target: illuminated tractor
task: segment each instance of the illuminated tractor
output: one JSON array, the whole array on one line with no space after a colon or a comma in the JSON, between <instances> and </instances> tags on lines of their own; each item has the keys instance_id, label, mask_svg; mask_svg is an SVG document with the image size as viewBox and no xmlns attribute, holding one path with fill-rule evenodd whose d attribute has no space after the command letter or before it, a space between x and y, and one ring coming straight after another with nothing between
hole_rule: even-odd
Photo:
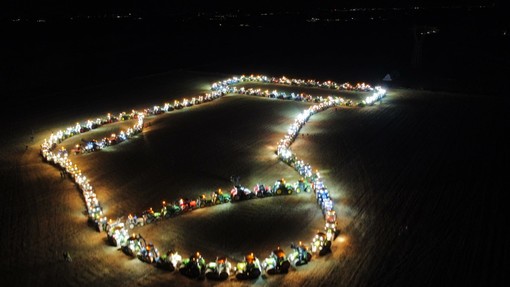
<instances>
[{"instance_id":1,"label":"illuminated tractor","mask_svg":"<svg viewBox=\"0 0 510 287\"><path fill-rule=\"evenodd\" d=\"M93 226L97 227L96 225L99 223L103 216L102 207L98 204L93 204L95 205L87 206L89 216L88 217L88 222Z\"/></svg>"},{"instance_id":2,"label":"illuminated tractor","mask_svg":"<svg viewBox=\"0 0 510 287\"><path fill-rule=\"evenodd\" d=\"M203 279L205 278L205 274L206 266L205 261L202 257L198 251L197 253L193 255L188 258L183 260L180 269L179 268L180 273L188 277L193 278Z\"/></svg>"},{"instance_id":3,"label":"illuminated tractor","mask_svg":"<svg viewBox=\"0 0 510 287\"><path fill-rule=\"evenodd\" d=\"M201 204L197 204L199 208L200 207L206 207L214 205L212 197L208 197L204 194L202 194L199 199L198 202Z\"/></svg>"},{"instance_id":4,"label":"illuminated tractor","mask_svg":"<svg viewBox=\"0 0 510 287\"><path fill-rule=\"evenodd\" d=\"M192 210L197 208L197 204L196 200L191 200L187 198L182 199L182 197L179 201L179 206L182 212L192 211Z\"/></svg>"},{"instance_id":5,"label":"illuminated tractor","mask_svg":"<svg viewBox=\"0 0 510 287\"><path fill-rule=\"evenodd\" d=\"M330 197L328 189L324 188L317 190L316 196L317 202L321 207L323 202L323 201L330 198Z\"/></svg>"},{"instance_id":6,"label":"illuminated tractor","mask_svg":"<svg viewBox=\"0 0 510 287\"><path fill-rule=\"evenodd\" d=\"M323 180L320 178L318 178L312 181L312 186L313 190L315 193L319 190L324 189L325 187Z\"/></svg>"},{"instance_id":7,"label":"illuminated tractor","mask_svg":"<svg viewBox=\"0 0 510 287\"><path fill-rule=\"evenodd\" d=\"M159 268L170 271L174 271L174 270L179 268L182 262L182 256L178 254L178 252L171 250L170 250L160 256L161 257L156 258L156 266Z\"/></svg>"},{"instance_id":8,"label":"illuminated tractor","mask_svg":"<svg viewBox=\"0 0 510 287\"><path fill-rule=\"evenodd\" d=\"M319 231L314 237L312 241L311 248L311 250L313 254L317 254L321 256L331 252L331 241L327 239L327 235L323 232Z\"/></svg>"},{"instance_id":9,"label":"illuminated tractor","mask_svg":"<svg viewBox=\"0 0 510 287\"><path fill-rule=\"evenodd\" d=\"M275 195L289 195L293 193L294 189L294 187L290 184L286 183L284 178L280 179L278 179L273 186L272 190Z\"/></svg>"},{"instance_id":10,"label":"illuminated tractor","mask_svg":"<svg viewBox=\"0 0 510 287\"><path fill-rule=\"evenodd\" d=\"M293 251L289 254L288 258L292 265L296 266L300 266L306 264L311 260L312 256L312 255L309 251L307 246L303 245L300 241L298 245L294 245L292 242L291 247Z\"/></svg>"},{"instance_id":11,"label":"illuminated tractor","mask_svg":"<svg viewBox=\"0 0 510 287\"><path fill-rule=\"evenodd\" d=\"M245 255L243 262L239 262L237 265L236 270L236 278L242 280L250 279L254 279L258 278L261 274L261 269L262 271L261 265L259 259L252 253Z\"/></svg>"},{"instance_id":12,"label":"illuminated tractor","mask_svg":"<svg viewBox=\"0 0 510 287\"><path fill-rule=\"evenodd\" d=\"M309 182L303 178L302 178L297 181L299 182L296 182L294 188L295 186L296 193L305 192L309 193L310 191L311 193L312 188Z\"/></svg>"},{"instance_id":13,"label":"illuminated tractor","mask_svg":"<svg viewBox=\"0 0 510 287\"><path fill-rule=\"evenodd\" d=\"M188 99L184 98L182 102L183 107L188 107L192 106L192 104Z\"/></svg>"},{"instance_id":14,"label":"illuminated tractor","mask_svg":"<svg viewBox=\"0 0 510 287\"><path fill-rule=\"evenodd\" d=\"M231 201L231 197L230 194L226 193L223 193L221 189L218 189L218 191L215 191L213 195L212 194L214 204L218 204L227 203Z\"/></svg>"},{"instance_id":15,"label":"illuminated tractor","mask_svg":"<svg viewBox=\"0 0 510 287\"><path fill-rule=\"evenodd\" d=\"M72 151L71 152L75 155L79 155L78 154L84 153L84 148L80 145L82 144L76 144L74 148L70 150Z\"/></svg>"},{"instance_id":16,"label":"illuminated tractor","mask_svg":"<svg viewBox=\"0 0 510 287\"><path fill-rule=\"evenodd\" d=\"M323 200L321 204L321 208L324 216L325 216L327 212L333 210L333 202L331 198L326 198L328 199Z\"/></svg>"},{"instance_id":17,"label":"illuminated tractor","mask_svg":"<svg viewBox=\"0 0 510 287\"><path fill-rule=\"evenodd\" d=\"M151 243L150 243L140 250L140 257L139 257L141 261L151 264L151 263L155 263L156 259L156 258L160 257L160 255L158 249Z\"/></svg>"},{"instance_id":18,"label":"illuminated tractor","mask_svg":"<svg viewBox=\"0 0 510 287\"><path fill-rule=\"evenodd\" d=\"M182 213L182 211L179 205L175 203L166 203L164 200L163 202L163 206L161 212L162 217L167 218L175 217L176 216Z\"/></svg>"},{"instance_id":19,"label":"illuminated tractor","mask_svg":"<svg viewBox=\"0 0 510 287\"><path fill-rule=\"evenodd\" d=\"M94 228L99 232L104 231L106 231L106 228L108 221L106 216L102 217L101 217L93 222L89 221L89 222L93 224Z\"/></svg>"},{"instance_id":20,"label":"illuminated tractor","mask_svg":"<svg viewBox=\"0 0 510 287\"><path fill-rule=\"evenodd\" d=\"M192 99L190 101L191 105L197 105L201 103L201 101L198 101L200 100L194 97L192 97Z\"/></svg>"},{"instance_id":21,"label":"illuminated tractor","mask_svg":"<svg viewBox=\"0 0 510 287\"><path fill-rule=\"evenodd\" d=\"M152 208L152 207L147 210L145 210L142 214L143 217L145 222L146 223L148 224L156 221L161 219L161 213L159 212L154 212Z\"/></svg>"},{"instance_id":22,"label":"illuminated tractor","mask_svg":"<svg viewBox=\"0 0 510 287\"><path fill-rule=\"evenodd\" d=\"M327 241L332 241L336 238L337 232L338 231L334 228L330 227L326 224L325 229L326 237Z\"/></svg>"},{"instance_id":23,"label":"illuminated tractor","mask_svg":"<svg viewBox=\"0 0 510 287\"><path fill-rule=\"evenodd\" d=\"M126 121L132 119L132 115L125 112L123 112L119 114L119 119L122 121Z\"/></svg>"},{"instance_id":24,"label":"illuminated tractor","mask_svg":"<svg viewBox=\"0 0 510 287\"><path fill-rule=\"evenodd\" d=\"M86 142L82 150L82 152L91 152L99 150L100 148L98 144L97 140L94 140Z\"/></svg>"},{"instance_id":25,"label":"illuminated tractor","mask_svg":"<svg viewBox=\"0 0 510 287\"><path fill-rule=\"evenodd\" d=\"M256 194L254 193L249 189L245 187L240 185L236 185L231 191L231 202L243 200L252 199L256 197Z\"/></svg>"},{"instance_id":26,"label":"illuminated tractor","mask_svg":"<svg viewBox=\"0 0 510 287\"><path fill-rule=\"evenodd\" d=\"M269 186L265 186L262 184L257 184L253 189L253 190L257 197L261 197L272 196L273 194L271 189Z\"/></svg>"},{"instance_id":27,"label":"illuminated tractor","mask_svg":"<svg viewBox=\"0 0 510 287\"><path fill-rule=\"evenodd\" d=\"M101 123L100 124L102 125L110 123L117 122L118 120L118 118L117 117L112 115L109 112L106 117L101 119Z\"/></svg>"},{"instance_id":28,"label":"illuminated tractor","mask_svg":"<svg viewBox=\"0 0 510 287\"><path fill-rule=\"evenodd\" d=\"M326 239L330 241L333 241L338 236L339 232L337 228L337 218L336 213L334 210L330 210L326 212L325 217L325 221L326 221L324 229L326 234Z\"/></svg>"},{"instance_id":29,"label":"illuminated tractor","mask_svg":"<svg viewBox=\"0 0 510 287\"><path fill-rule=\"evenodd\" d=\"M211 262L207 264L206 268L205 275L207 279L220 280L224 280L228 278L231 274L232 265L231 264L227 259L226 257L217 257L215 261L216 262Z\"/></svg>"},{"instance_id":30,"label":"illuminated tractor","mask_svg":"<svg viewBox=\"0 0 510 287\"><path fill-rule=\"evenodd\" d=\"M183 104L181 103L177 100L175 100L174 103L173 107L176 109L181 109L183 108Z\"/></svg>"},{"instance_id":31,"label":"illuminated tractor","mask_svg":"<svg viewBox=\"0 0 510 287\"><path fill-rule=\"evenodd\" d=\"M136 215L134 216L130 214L129 214L125 224L129 229L132 229L136 227L137 226L144 226L145 223L143 217L137 217Z\"/></svg>"},{"instance_id":32,"label":"illuminated tractor","mask_svg":"<svg viewBox=\"0 0 510 287\"><path fill-rule=\"evenodd\" d=\"M269 257L265 259L262 263L262 267L266 272L266 273L271 275L274 274L284 274L288 273L288 270L290 266L290 263L285 254L283 250L282 251L279 247L271 253Z\"/></svg>"},{"instance_id":33,"label":"illuminated tractor","mask_svg":"<svg viewBox=\"0 0 510 287\"><path fill-rule=\"evenodd\" d=\"M126 241L125 245L122 246L121 249L125 254L129 256L134 257L138 256L143 248L145 248L146 244L145 240L142 236L138 234L139 235L132 234Z\"/></svg>"},{"instance_id":34,"label":"illuminated tractor","mask_svg":"<svg viewBox=\"0 0 510 287\"><path fill-rule=\"evenodd\" d=\"M303 101L304 99L303 94L296 94L292 93L291 95L293 100L298 101Z\"/></svg>"},{"instance_id":35,"label":"illuminated tractor","mask_svg":"<svg viewBox=\"0 0 510 287\"><path fill-rule=\"evenodd\" d=\"M174 110L174 107L172 105L168 105L166 108L166 111L169 112Z\"/></svg>"},{"instance_id":36,"label":"illuminated tractor","mask_svg":"<svg viewBox=\"0 0 510 287\"><path fill-rule=\"evenodd\" d=\"M336 212L333 210L331 210L326 212L325 217L326 224L325 225L325 229L329 228L333 228L336 232L337 228L337 219Z\"/></svg>"},{"instance_id":37,"label":"illuminated tractor","mask_svg":"<svg viewBox=\"0 0 510 287\"><path fill-rule=\"evenodd\" d=\"M107 145L114 145L118 143L119 141L119 140L116 134L114 133L113 132L109 138L107 138Z\"/></svg>"},{"instance_id":38,"label":"illuminated tractor","mask_svg":"<svg viewBox=\"0 0 510 287\"><path fill-rule=\"evenodd\" d=\"M108 225L107 226L107 240L109 244L116 247L120 247L125 244L126 241L129 237L127 231L124 227L124 223L118 222L114 223L112 223Z\"/></svg>"}]
</instances>

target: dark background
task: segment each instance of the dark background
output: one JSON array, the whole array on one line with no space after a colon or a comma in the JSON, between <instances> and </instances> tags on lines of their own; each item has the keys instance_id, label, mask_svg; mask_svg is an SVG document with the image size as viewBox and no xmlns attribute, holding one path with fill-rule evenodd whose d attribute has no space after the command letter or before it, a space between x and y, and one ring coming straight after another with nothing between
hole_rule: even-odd
<instances>
[{"instance_id":1,"label":"dark background","mask_svg":"<svg viewBox=\"0 0 510 287\"><path fill-rule=\"evenodd\" d=\"M152 1L8 1L1 18L3 47L0 83L8 95L35 98L58 94L68 90L176 69L198 70L225 73L266 73L272 75L290 75L332 79L338 81L368 81L377 83L389 72L394 78L393 85L421 89L456 91L486 94L498 94L504 91L504 81L509 71L509 48L508 23L498 2L486 1L429 2L425 5L419 1L353 2L319 1L309 4L298 2L291 6L263 1L254 3L242 2L236 6L228 6L226 2L210 2L207 6L194 1ZM423 40L415 40L415 31L429 31L434 27L439 33L422 36ZM416 53L416 49L421 47L421 53Z\"/></svg>"}]
</instances>

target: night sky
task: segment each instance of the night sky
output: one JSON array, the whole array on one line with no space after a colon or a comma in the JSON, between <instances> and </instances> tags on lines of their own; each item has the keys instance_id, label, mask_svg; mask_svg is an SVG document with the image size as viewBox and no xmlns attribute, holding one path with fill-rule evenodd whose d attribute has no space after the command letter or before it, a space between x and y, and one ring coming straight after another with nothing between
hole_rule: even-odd
<instances>
[{"instance_id":1,"label":"night sky","mask_svg":"<svg viewBox=\"0 0 510 287\"><path fill-rule=\"evenodd\" d=\"M131 12L143 15L167 16L177 13L200 11L210 11L232 9L242 9L246 11L275 10L302 10L334 8L367 7L389 8L394 7L416 7L460 6L499 5L497 0L453 0L447 1L433 0L429 1L421 0L406 1L402 0L395 0L379 1L371 0L355 1L351 0L343 1L324 0L318 1L292 1L292 6L285 3L266 0L256 1L215 1L181 0L172 1L158 0L149 0L145 1L137 0L81 0L75 1L53 0L9 0L4 2L6 6L1 15L5 17L14 17L18 16L33 17L40 16L51 17L69 15L79 15L113 13L124 13Z\"/></svg>"}]
</instances>

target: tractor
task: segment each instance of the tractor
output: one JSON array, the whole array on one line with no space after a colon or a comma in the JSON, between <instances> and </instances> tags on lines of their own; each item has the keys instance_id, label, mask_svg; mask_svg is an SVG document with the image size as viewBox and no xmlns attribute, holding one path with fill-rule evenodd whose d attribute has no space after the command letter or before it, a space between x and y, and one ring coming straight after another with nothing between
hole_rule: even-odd
<instances>
[{"instance_id":1,"label":"tractor","mask_svg":"<svg viewBox=\"0 0 510 287\"><path fill-rule=\"evenodd\" d=\"M152 208L152 207L142 213L145 223L149 224L150 223L154 222L161 219L161 213L159 212L154 212Z\"/></svg>"},{"instance_id":2,"label":"tractor","mask_svg":"<svg viewBox=\"0 0 510 287\"><path fill-rule=\"evenodd\" d=\"M308 251L308 247L302 244L302 242L299 242L298 246L293 243L291 244L292 252L288 257L288 258L292 265L296 266L300 266L306 264L311 260L312 256L312 254Z\"/></svg>"},{"instance_id":3,"label":"tractor","mask_svg":"<svg viewBox=\"0 0 510 287\"><path fill-rule=\"evenodd\" d=\"M204 258L201 256L199 252L196 253L188 258L183 260L180 269L179 268L180 273L188 277L193 278L203 279L205 278L205 274L206 266Z\"/></svg>"},{"instance_id":4,"label":"tractor","mask_svg":"<svg viewBox=\"0 0 510 287\"><path fill-rule=\"evenodd\" d=\"M325 227L325 231L332 230L334 235L334 238L332 239L336 238L338 232L337 225L337 218L336 213L334 210L330 210L326 212L325 217L325 222L326 220Z\"/></svg>"},{"instance_id":5,"label":"tractor","mask_svg":"<svg viewBox=\"0 0 510 287\"><path fill-rule=\"evenodd\" d=\"M121 250L127 255L133 257L135 257L140 254L140 252L145 246L146 245L145 240L141 235L137 235L133 234L126 240L126 244L121 247Z\"/></svg>"},{"instance_id":6,"label":"tractor","mask_svg":"<svg viewBox=\"0 0 510 287\"><path fill-rule=\"evenodd\" d=\"M243 200L252 199L256 197L256 194L254 193L249 189L245 187L240 185L236 185L231 191L231 202L233 202Z\"/></svg>"},{"instance_id":7,"label":"tractor","mask_svg":"<svg viewBox=\"0 0 510 287\"><path fill-rule=\"evenodd\" d=\"M125 224L129 229L132 229L137 226L144 226L145 223L143 217L137 217L136 215L134 216L130 214L129 214Z\"/></svg>"},{"instance_id":8,"label":"tractor","mask_svg":"<svg viewBox=\"0 0 510 287\"><path fill-rule=\"evenodd\" d=\"M196 200L191 200L187 198L182 199L182 197L179 201L179 206L182 212L187 212L197 208L197 204Z\"/></svg>"},{"instance_id":9,"label":"tractor","mask_svg":"<svg viewBox=\"0 0 510 287\"><path fill-rule=\"evenodd\" d=\"M284 274L288 273L288 270L290 266L290 263L285 254L279 247L271 253L269 257L265 259L262 263L262 267L266 272L266 273L271 275L274 274Z\"/></svg>"},{"instance_id":10,"label":"tractor","mask_svg":"<svg viewBox=\"0 0 510 287\"><path fill-rule=\"evenodd\" d=\"M206 267L205 275L207 279L220 280L224 280L228 278L230 276L232 267L230 262L225 258L227 257L217 257L215 262L210 262Z\"/></svg>"},{"instance_id":11,"label":"tractor","mask_svg":"<svg viewBox=\"0 0 510 287\"><path fill-rule=\"evenodd\" d=\"M273 186L272 190L275 195L281 195L285 194L289 195L293 193L294 189L294 187L290 184L286 183L284 178L280 179L278 179Z\"/></svg>"},{"instance_id":12,"label":"tractor","mask_svg":"<svg viewBox=\"0 0 510 287\"><path fill-rule=\"evenodd\" d=\"M313 254L317 254L321 256L331 252L331 241L327 239L327 235L323 232L319 231L313 238L311 250Z\"/></svg>"},{"instance_id":13,"label":"tractor","mask_svg":"<svg viewBox=\"0 0 510 287\"><path fill-rule=\"evenodd\" d=\"M177 268L179 268L182 262L182 256L180 255L176 252L172 250L169 250L164 254L157 258L156 259L156 266L159 268L170 271L174 271Z\"/></svg>"},{"instance_id":14,"label":"tractor","mask_svg":"<svg viewBox=\"0 0 510 287\"><path fill-rule=\"evenodd\" d=\"M314 180L313 179L312 187L315 193L316 192L319 190L326 188L322 179L318 178Z\"/></svg>"},{"instance_id":15,"label":"tractor","mask_svg":"<svg viewBox=\"0 0 510 287\"><path fill-rule=\"evenodd\" d=\"M208 197L204 194L202 194L197 201L197 205L199 208L204 207L208 207L213 205L214 203L212 197Z\"/></svg>"},{"instance_id":16,"label":"tractor","mask_svg":"<svg viewBox=\"0 0 510 287\"><path fill-rule=\"evenodd\" d=\"M243 262L239 262L237 265L236 270L236 278L241 280L250 279L255 279L259 277L261 273L261 265L259 259L255 257L253 253L247 254L244 258Z\"/></svg>"},{"instance_id":17,"label":"tractor","mask_svg":"<svg viewBox=\"0 0 510 287\"><path fill-rule=\"evenodd\" d=\"M308 181L303 178L302 178L298 180L299 181L295 183L294 187L296 191L296 193L299 193L303 191L308 193L312 191L312 189L311 185Z\"/></svg>"},{"instance_id":18,"label":"tractor","mask_svg":"<svg viewBox=\"0 0 510 287\"><path fill-rule=\"evenodd\" d=\"M269 186L265 186L262 184L257 184L253 189L253 190L257 197L262 197L271 196L273 195L270 187Z\"/></svg>"},{"instance_id":19,"label":"tractor","mask_svg":"<svg viewBox=\"0 0 510 287\"><path fill-rule=\"evenodd\" d=\"M106 227L107 237L107 241L113 246L120 247L126 241L129 236L128 237L127 231L124 227L124 223L120 222L120 220L113 222L109 221Z\"/></svg>"},{"instance_id":20,"label":"tractor","mask_svg":"<svg viewBox=\"0 0 510 287\"><path fill-rule=\"evenodd\" d=\"M153 243L150 243L140 250L140 255L139 259L142 261L150 264L155 262L156 260L156 258L160 257L159 251L158 250L154 245Z\"/></svg>"},{"instance_id":21,"label":"tractor","mask_svg":"<svg viewBox=\"0 0 510 287\"><path fill-rule=\"evenodd\" d=\"M323 188L318 190L317 190L316 194L317 204L321 206L323 201L330 198L329 190L325 188Z\"/></svg>"},{"instance_id":22,"label":"tractor","mask_svg":"<svg viewBox=\"0 0 510 287\"><path fill-rule=\"evenodd\" d=\"M169 203L167 204L164 200L163 202L163 206L161 212L162 216L165 218L169 218L177 216L177 215L181 214L182 210L181 210L180 206L174 203Z\"/></svg>"},{"instance_id":23,"label":"tractor","mask_svg":"<svg viewBox=\"0 0 510 287\"><path fill-rule=\"evenodd\" d=\"M214 204L218 204L227 203L231 201L231 197L230 194L226 193L223 193L221 189L218 189L218 191L215 191L212 196Z\"/></svg>"}]
</instances>

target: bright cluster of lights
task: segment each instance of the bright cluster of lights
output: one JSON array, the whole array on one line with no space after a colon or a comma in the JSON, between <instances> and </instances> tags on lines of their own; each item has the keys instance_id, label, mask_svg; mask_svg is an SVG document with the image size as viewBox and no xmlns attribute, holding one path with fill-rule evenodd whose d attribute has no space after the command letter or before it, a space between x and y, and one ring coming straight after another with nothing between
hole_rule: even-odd
<instances>
[{"instance_id":1,"label":"bright cluster of lights","mask_svg":"<svg viewBox=\"0 0 510 287\"><path fill-rule=\"evenodd\" d=\"M379 87L372 88L369 84L359 83L354 86L348 83L340 84L330 81L321 82L313 80L289 79L283 76L279 78L257 75L243 76L245 75L216 82L212 84L211 92L191 99L175 100L173 104L165 103L161 106L156 105L141 111L122 112L115 116L109 113L104 117L79 123L51 134L49 139L45 139L41 147L41 155L48 162L55 164L71 176L82 192L87 208L89 221L95 223L98 231L106 231L109 243L118 247L130 247L134 242L128 233L129 226L119 220L113 221L104 216L102 208L93 187L87 178L76 165L69 158L69 154L64 147L57 149L57 144L70 137L89 131L105 124L121 121L135 119L137 120L133 127L100 141L88 142L84 149L89 150L97 150L109 145L128 140L132 136L142 131L145 117L159 114L199 104L216 99L224 95L233 93L268 97L270 98L313 102L316 103L297 115L293 123L278 144L276 151L279 158L293 168L308 181L312 183L312 187L316 195L317 203L321 208L326 220L325 229L328 233L327 240L332 240L331 233L332 228L336 228L336 213L333 221L331 214L334 214L333 204L328 191L317 169L314 173L311 165L297 158L290 148L302 128L312 115L334 106L346 105L350 102L339 97L329 96L324 98L302 93L289 93L249 88L239 88L234 85L244 82L252 82L302 86L344 90L365 91L373 91L373 95L368 97L357 105L371 104L385 96L386 90ZM163 200L164 212L167 207L181 209L185 206L195 206L186 203L181 199L177 207L168 205ZM150 207L150 212L142 215L144 223L149 223L146 219L148 215L155 214ZM135 222L137 217L130 216L131 222ZM160 253L156 252L158 259Z\"/></svg>"},{"instance_id":2,"label":"bright cluster of lights","mask_svg":"<svg viewBox=\"0 0 510 287\"><path fill-rule=\"evenodd\" d=\"M112 116L109 112L105 117L96 119L95 121L89 120L85 121L83 124L77 123L75 125L51 134L48 139L44 139L44 141L41 147L41 152L45 157L44 153L51 151L56 148L56 145L60 143L64 140L76 135L84 133L90 130L95 129L103 125L121 120L127 120L137 118L138 122L134 125L132 129L129 129L124 133L129 136L134 132L142 131L143 124L143 120L144 114L132 110L132 113L128 114L124 112L120 113L118 117ZM101 144L98 145L102 146Z\"/></svg>"},{"instance_id":3,"label":"bright cluster of lights","mask_svg":"<svg viewBox=\"0 0 510 287\"><path fill-rule=\"evenodd\" d=\"M243 75L239 77L234 77L221 81L216 82L212 84L212 90L220 90L224 88L244 82L250 82L267 83L287 85L292 85L310 87L326 88L330 89L341 90L368 91L372 91L373 89L369 84L363 83L359 83L352 85L349 83L338 84L338 83L331 81L326 81L322 82L311 79L307 80L301 79L290 79L283 76L279 78L273 77L269 77L262 75L253 75L247 76Z\"/></svg>"},{"instance_id":4,"label":"bright cluster of lights","mask_svg":"<svg viewBox=\"0 0 510 287\"><path fill-rule=\"evenodd\" d=\"M291 152L290 146L294 141L299 133L300 130L308 120L310 116L316 113L324 110L330 107L337 105L344 102L344 100L338 97L331 97L326 98L319 97L318 100L320 103L312 106L305 110L297 116L294 122L288 129L288 131L284 138L279 141L276 152L280 159L289 164L293 165L297 160L296 156Z\"/></svg>"},{"instance_id":5,"label":"bright cluster of lights","mask_svg":"<svg viewBox=\"0 0 510 287\"><path fill-rule=\"evenodd\" d=\"M52 151L44 151L43 156L45 160L58 166L68 174L71 176L82 192L86 204L89 220L93 222L99 222L100 220L104 220L102 208L92 186L86 176L82 174L81 170L69 159L67 150L63 147L54 152Z\"/></svg>"},{"instance_id":6,"label":"bright cluster of lights","mask_svg":"<svg viewBox=\"0 0 510 287\"><path fill-rule=\"evenodd\" d=\"M280 160L292 167L302 176L307 180L311 182L316 196L317 202L321 209L324 216L333 211L333 203L328 190L319 174L318 170L314 173L311 171L313 170L310 164L298 159L296 155L291 152L290 147L298 135L300 130L313 114L323 111L331 107L344 103L345 101L340 98L329 97L320 103L312 106L298 115L293 123L289 128L287 134L279 142L276 152ZM311 245L317 248L323 244L326 242L316 240L322 240L322 237L315 236ZM332 231L330 224L326 221L325 229L329 234L326 239L330 241L331 235L332 233L336 232L336 228Z\"/></svg>"},{"instance_id":7,"label":"bright cluster of lights","mask_svg":"<svg viewBox=\"0 0 510 287\"><path fill-rule=\"evenodd\" d=\"M69 159L69 155L67 151L64 147L57 149L56 144L73 135L85 132L83 129L94 124L92 121L88 120L83 126L78 123L72 128L68 128L64 131L61 130L56 133L51 135L49 140L45 139L40 150L42 156L46 161L56 165L67 174L69 174L82 192L86 204L89 222L95 223L99 231L101 226L105 223L107 219L103 214L103 209L100 204L94 189L85 175L84 176L78 166ZM140 114L137 116L138 120L134 126L125 132L121 131L118 137L114 134L108 140L116 139L118 138L124 140L135 132L140 132L143 127L143 122L144 116ZM108 114L105 119L100 119L95 122L105 123L113 118ZM97 144L100 147L106 143L101 142ZM67 131L73 131L68 133Z\"/></svg>"},{"instance_id":8,"label":"bright cluster of lights","mask_svg":"<svg viewBox=\"0 0 510 287\"><path fill-rule=\"evenodd\" d=\"M370 96L366 97L364 101L362 102L365 104L370 105L379 100L383 98L386 94L386 90L380 87L376 87L374 90L374 93Z\"/></svg>"}]
</instances>

